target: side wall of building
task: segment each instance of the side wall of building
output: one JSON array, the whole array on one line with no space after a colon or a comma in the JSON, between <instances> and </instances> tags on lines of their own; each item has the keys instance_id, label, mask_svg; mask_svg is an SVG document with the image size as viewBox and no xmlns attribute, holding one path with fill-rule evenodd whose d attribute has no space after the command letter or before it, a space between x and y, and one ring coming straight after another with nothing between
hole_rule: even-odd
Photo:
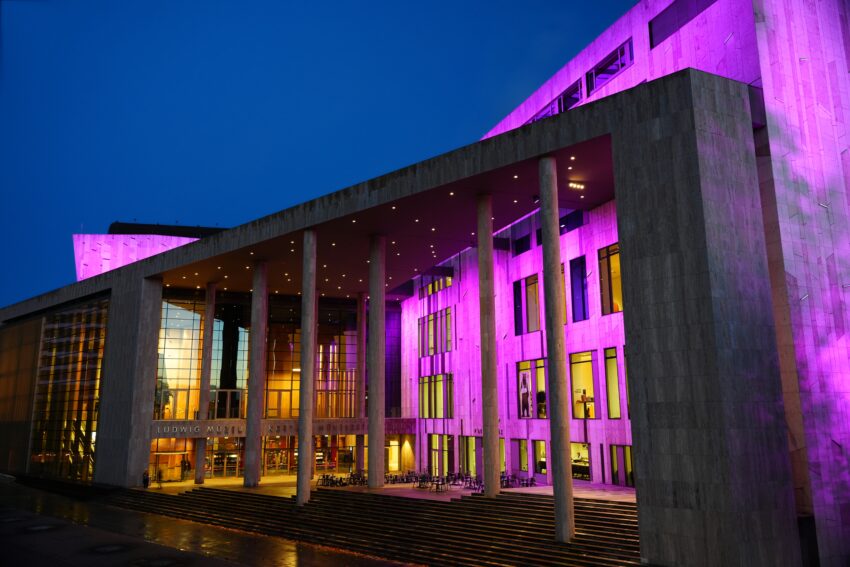
<instances>
[{"instance_id":1,"label":"side wall of building","mask_svg":"<svg viewBox=\"0 0 850 567\"><path fill-rule=\"evenodd\" d=\"M850 185L850 10L846 1L832 0L811 3L758 0L753 4L760 17L756 22L767 120L766 136L760 147L759 169L781 365L798 506L803 513L814 513L821 565L845 565L850 559L850 330L850 203L847 198Z\"/></svg>"}]
</instances>

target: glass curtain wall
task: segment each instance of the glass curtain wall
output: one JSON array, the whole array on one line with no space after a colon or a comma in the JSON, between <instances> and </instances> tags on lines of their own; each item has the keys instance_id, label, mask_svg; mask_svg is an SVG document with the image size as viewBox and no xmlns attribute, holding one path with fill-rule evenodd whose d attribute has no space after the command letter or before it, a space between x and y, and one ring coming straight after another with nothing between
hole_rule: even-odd
<instances>
[{"instance_id":1,"label":"glass curtain wall","mask_svg":"<svg viewBox=\"0 0 850 567\"><path fill-rule=\"evenodd\" d=\"M29 473L38 476L46 476L87 482L91 480L94 472L95 452L101 369L106 332L108 299L99 299L76 305L45 316L40 349L40 359L33 416L33 429Z\"/></svg>"},{"instance_id":2,"label":"glass curtain wall","mask_svg":"<svg viewBox=\"0 0 850 567\"><path fill-rule=\"evenodd\" d=\"M162 313L158 352L159 360L154 402L154 420L179 420L196 419L198 415L204 303L203 294L177 294L173 292L167 294L162 303Z\"/></svg>"}]
</instances>

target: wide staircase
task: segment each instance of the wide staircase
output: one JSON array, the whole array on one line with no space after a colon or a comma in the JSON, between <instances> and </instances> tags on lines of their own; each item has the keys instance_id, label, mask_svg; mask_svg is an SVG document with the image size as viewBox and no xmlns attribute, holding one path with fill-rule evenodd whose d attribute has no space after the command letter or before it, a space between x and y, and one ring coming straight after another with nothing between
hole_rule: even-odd
<instances>
[{"instance_id":1,"label":"wide staircase","mask_svg":"<svg viewBox=\"0 0 850 567\"><path fill-rule=\"evenodd\" d=\"M577 537L569 544L554 543L553 500L551 496L503 491L495 500L473 495L447 501L408 498L383 494L320 488L312 493L310 503L299 509L293 499L246 492L207 488L199 488L179 494L165 494L155 491L128 490L113 494L107 500L111 504L131 509L356 551L362 553L415 564L480 566L531 565L618 566L639 564L639 554L636 504L577 498L575 502Z\"/></svg>"}]
</instances>

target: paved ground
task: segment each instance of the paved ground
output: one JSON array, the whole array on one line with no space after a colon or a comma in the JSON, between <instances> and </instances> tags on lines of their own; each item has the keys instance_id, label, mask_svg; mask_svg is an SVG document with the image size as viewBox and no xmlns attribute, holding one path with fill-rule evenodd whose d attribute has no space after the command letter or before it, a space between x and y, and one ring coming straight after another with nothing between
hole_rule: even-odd
<instances>
[{"instance_id":1,"label":"paved ground","mask_svg":"<svg viewBox=\"0 0 850 567\"><path fill-rule=\"evenodd\" d=\"M140 567L243 566L284 567L328 566L391 567L400 564L291 541L220 528L177 519L114 508L93 502L82 502L12 483L0 482L0 566L51 567L93 567L125 565Z\"/></svg>"}]
</instances>

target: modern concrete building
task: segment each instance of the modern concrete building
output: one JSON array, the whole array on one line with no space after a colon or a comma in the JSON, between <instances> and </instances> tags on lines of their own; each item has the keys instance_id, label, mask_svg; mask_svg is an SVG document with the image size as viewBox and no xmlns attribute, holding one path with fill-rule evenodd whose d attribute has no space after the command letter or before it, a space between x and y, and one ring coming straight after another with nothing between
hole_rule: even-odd
<instances>
[{"instance_id":1,"label":"modern concrete building","mask_svg":"<svg viewBox=\"0 0 850 567\"><path fill-rule=\"evenodd\" d=\"M0 467L3 471L125 486L140 485L145 469L169 479L235 476L251 487L277 473L298 473L298 502L307 502L313 472L366 470L372 488L396 471L467 472L483 479L485 494L495 493L502 473L553 485L558 540L572 537L572 478L635 486L643 560L659 565L846 565L850 558L850 318L846 306L850 284L850 139L850 8L841 0L801 3L770 0L645 0L638 3L475 144L97 275L0 310ZM94 260L77 265L113 267L94 243ZM172 246L147 236L141 248Z\"/></svg>"}]
</instances>

